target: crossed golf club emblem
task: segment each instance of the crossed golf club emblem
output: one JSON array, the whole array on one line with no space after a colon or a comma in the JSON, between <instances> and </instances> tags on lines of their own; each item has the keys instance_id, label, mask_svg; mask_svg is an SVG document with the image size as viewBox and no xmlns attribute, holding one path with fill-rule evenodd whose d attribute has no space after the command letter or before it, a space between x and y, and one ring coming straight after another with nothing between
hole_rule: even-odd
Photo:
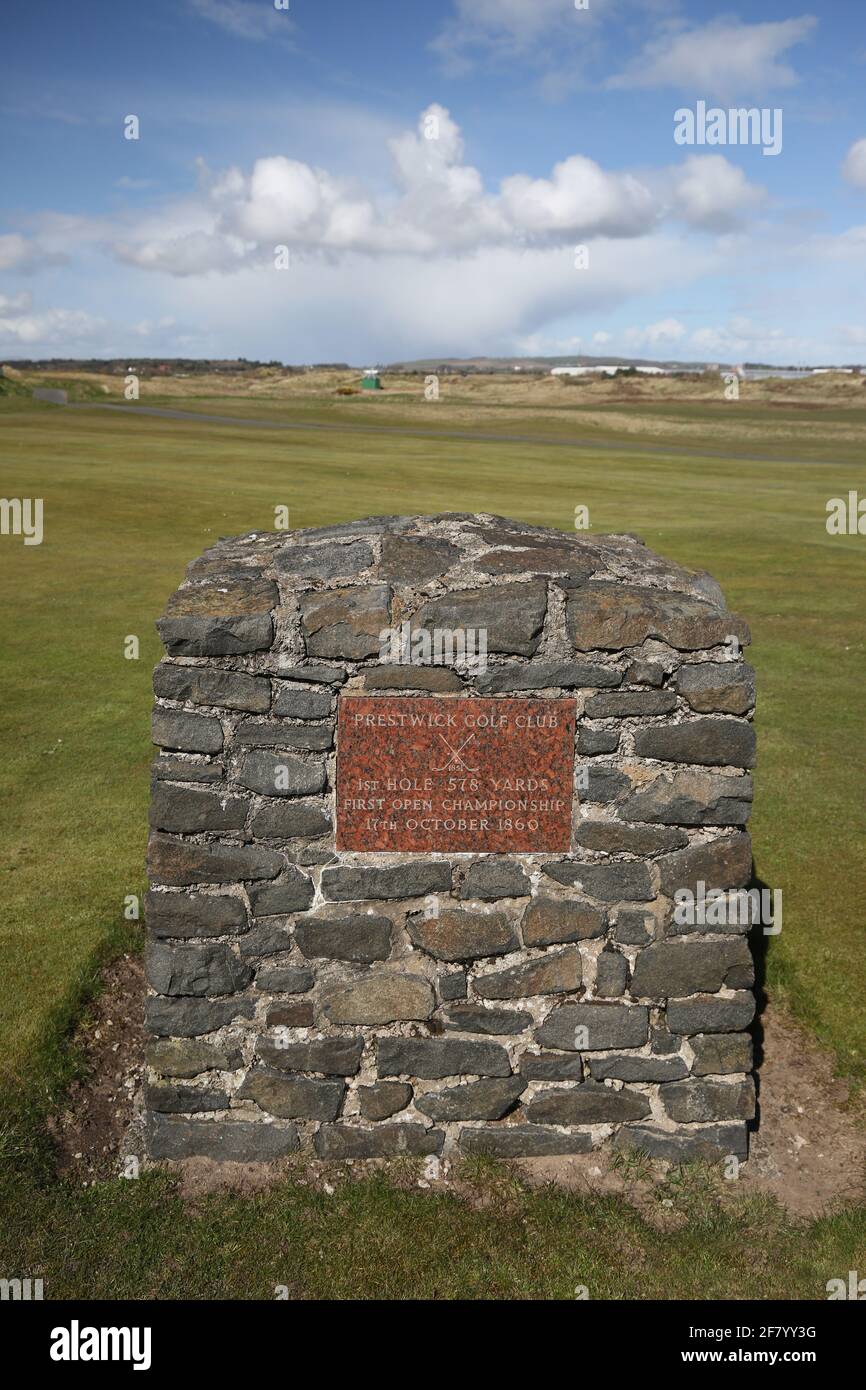
<instances>
[{"instance_id":1,"label":"crossed golf club emblem","mask_svg":"<svg viewBox=\"0 0 866 1390\"><path fill-rule=\"evenodd\" d=\"M470 734L464 741L457 750L453 749L442 734L437 731L439 737L445 745L451 755L444 766L440 768L433 768L434 772L451 770L452 766L459 767L469 773L478 772L478 767L468 767L461 755L463 751L474 738L475 734Z\"/></svg>"}]
</instances>

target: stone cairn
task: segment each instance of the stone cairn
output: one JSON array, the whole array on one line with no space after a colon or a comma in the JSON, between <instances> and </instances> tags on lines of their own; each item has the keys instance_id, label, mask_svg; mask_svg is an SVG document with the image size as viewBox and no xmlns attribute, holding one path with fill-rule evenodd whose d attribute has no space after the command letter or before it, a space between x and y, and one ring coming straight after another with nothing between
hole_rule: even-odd
<instances>
[{"instance_id":1,"label":"stone cairn","mask_svg":"<svg viewBox=\"0 0 866 1390\"><path fill-rule=\"evenodd\" d=\"M754 1116L751 1039L753 965L744 924L677 923L676 890L737 890L751 881L751 844L744 830L752 796L754 672L738 655L750 637L711 577L669 564L632 535L570 535L486 514L376 518L320 528L223 540L192 563L157 626L168 654L155 669L154 767L149 854L146 1132L152 1158L270 1159L301 1149L326 1160L485 1151L502 1158L582 1153L604 1142L674 1160L747 1156L747 1122ZM569 699L577 712L569 850L560 853L360 852L335 848L336 711L353 697ZM470 628L487 632L487 667L385 664L379 633L409 621L413 630Z\"/></svg>"}]
</instances>

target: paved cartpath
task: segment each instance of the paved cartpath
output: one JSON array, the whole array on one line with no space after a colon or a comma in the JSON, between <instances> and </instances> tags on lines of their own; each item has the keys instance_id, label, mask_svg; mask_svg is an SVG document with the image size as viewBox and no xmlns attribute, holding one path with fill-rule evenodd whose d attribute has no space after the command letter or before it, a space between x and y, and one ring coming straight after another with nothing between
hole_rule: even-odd
<instances>
[{"instance_id":1,"label":"paved cartpath","mask_svg":"<svg viewBox=\"0 0 866 1390\"><path fill-rule=\"evenodd\" d=\"M70 409L115 411L132 415L145 415L182 421L279 430L318 431L345 433L362 433L472 442L506 443L664 456L682 456L691 458L809 466L829 464L844 466L836 461L774 458L765 456L701 451L685 446L661 446L596 439L569 439L511 434L433 430L375 425L321 422L275 421L213 414L160 407L124 405L100 402L78 402L65 407Z\"/></svg>"}]
</instances>

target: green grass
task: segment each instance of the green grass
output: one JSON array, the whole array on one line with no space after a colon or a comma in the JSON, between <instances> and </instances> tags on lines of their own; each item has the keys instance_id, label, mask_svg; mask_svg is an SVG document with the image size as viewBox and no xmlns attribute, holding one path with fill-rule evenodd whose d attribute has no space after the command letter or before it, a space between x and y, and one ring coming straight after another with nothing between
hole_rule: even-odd
<instances>
[{"instance_id":1,"label":"green grass","mask_svg":"<svg viewBox=\"0 0 866 1390\"><path fill-rule=\"evenodd\" d=\"M274 506L288 504L294 527L383 512L493 511L568 530L577 504L588 505L593 530L636 531L656 550L682 563L711 571L752 626L758 682L759 763L752 829L758 875L784 894L784 930L769 942L767 983L835 1054L840 1070L860 1081L866 1077L863 740L865 538L826 535L825 500L865 485L857 450L833 448L840 462L810 466L569 450L559 447L329 432L277 432L26 406L9 398L0 404L4 496L44 497L45 541L39 548L0 537L2 704L2 926L0 930L0 1086L19 1113L5 1140L10 1158L27 1149L26 1171L37 1161L38 1119L76 1067L63 1040L105 957L131 941L122 910L125 895L142 892L148 796L150 675L160 650L153 624L188 561L219 536L273 526ZM97 1252L125 1286L208 1289L207 1265L195 1276L195 1259L212 1219L221 1256L211 1277L232 1280L224 1252L239 1243L257 1289L253 1252L233 1230L245 1220L318 1230L334 1216L307 1216L304 1193L208 1201L208 1220L186 1213L151 1179L139 1184L110 1184L86 1193L39 1187L44 1233L68 1220L82 1251ZM437 1262L445 1293L499 1279L519 1291L521 1274L503 1232L500 1273L468 1248ZM431 1259L437 1197L394 1196L393 1222L381 1241L415 1240L430 1222ZM565 1264L544 1274L540 1296L563 1296L583 1255L565 1259L566 1236L545 1257ZM690 1289L691 1238L657 1251L665 1276ZM361 1231L386 1200L375 1186L346 1197ZM550 1195L536 1200L563 1222L592 1222L576 1199ZM498 1238L468 1206L459 1229L481 1249ZM804 1288L818 1266L801 1250L803 1284L796 1259L771 1277ZM818 1249L845 1250L843 1218L809 1237ZM142 1249L109 1258L123 1220L141 1235ZM597 1273L601 1288L649 1276L642 1265ZM537 436L539 423L514 418L508 430ZM126 635L140 638L140 660L123 659ZM168 1242L167 1273L151 1267L163 1239ZM239 414L239 402L207 402L222 414ZM314 1297L320 1286L305 1265L303 1287ZM703 449L714 450L712 416L708 414ZM419 423L416 414L388 416L392 424ZM577 411L566 432L582 435Z\"/></svg>"},{"instance_id":2,"label":"green grass","mask_svg":"<svg viewBox=\"0 0 866 1390\"><path fill-rule=\"evenodd\" d=\"M723 1201L701 1170L677 1174L681 1181L662 1190L673 1205L664 1212L680 1229L658 1228L620 1198L584 1197L549 1187L532 1191L492 1170L472 1178L459 1195L418 1190L404 1164L401 1172L337 1184L332 1196L289 1179L253 1197L222 1193L184 1203L170 1180L159 1174L72 1190L58 1186L40 1193L36 1213L30 1186L8 1191L11 1218L0 1235L0 1269L44 1279L46 1299L270 1299L281 1285L292 1299L575 1299L583 1288L590 1299L823 1299L828 1280L862 1268L866 1244L866 1213L845 1211L805 1225L790 1222L769 1198Z\"/></svg>"}]
</instances>

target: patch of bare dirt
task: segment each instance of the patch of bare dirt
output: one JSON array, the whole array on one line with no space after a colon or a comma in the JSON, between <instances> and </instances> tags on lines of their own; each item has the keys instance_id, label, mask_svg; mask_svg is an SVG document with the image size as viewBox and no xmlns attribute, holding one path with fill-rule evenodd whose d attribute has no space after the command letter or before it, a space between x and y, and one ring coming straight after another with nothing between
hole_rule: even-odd
<instances>
[{"instance_id":1,"label":"patch of bare dirt","mask_svg":"<svg viewBox=\"0 0 866 1390\"><path fill-rule=\"evenodd\" d=\"M862 1098L852 1099L847 1082L834 1075L831 1057L785 1015L771 1006L762 1014L762 1058L758 1073L759 1125L751 1137L750 1157L730 1191L772 1194L793 1215L812 1218L838 1202L866 1202L866 1109ZM106 970L103 989L78 1028L74 1041L86 1058L86 1076L71 1087L63 1109L50 1125L57 1146L59 1174L84 1182L119 1175L123 1153L130 1151L126 1138L139 1110L145 1045L143 965L139 957L125 956ZM623 1195L658 1224L677 1219L659 1199L658 1186L665 1183L668 1166L657 1161L632 1170L603 1148L586 1155L521 1161L514 1168L532 1185L551 1181L574 1190ZM382 1164L329 1164L294 1156L271 1163L221 1163L200 1157L171 1165L179 1175L181 1192L192 1201L218 1190L255 1193L286 1176L324 1191ZM386 1165L396 1180L432 1190L472 1191L461 1175L460 1161L418 1165L399 1160Z\"/></svg>"},{"instance_id":2,"label":"patch of bare dirt","mask_svg":"<svg viewBox=\"0 0 866 1390\"><path fill-rule=\"evenodd\" d=\"M812 1038L789 1019L770 1008L763 1014L763 1055L759 1070L759 1125L752 1137L750 1160L743 1174L748 1187L774 1193L793 1213L813 1216L837 1200L866 1201L866 1113L862 1096L853 1100L847 1082L834 1075L831 1056L816 1046Z\"/></svg>"},{"instance_id":3,"label":"patch of bare dirt","mask_svg":"<svg viewBox=\"0 0 866 1390\"><path fill-rule=\"evenodd\" d=\"M84 1183L119 1175L125 1137L134 1118L136 1099L142 1084L145 1041L143 961L138 956L124 955L104 970L102 988L88 1008L73 1036L72 1044L84 1057L84 1075L69 1088L63 1109L50 1119L49 1130L56 1146L58 1174Z\"/></svg>"},{"instance_id":4,"label":"patch of bare dirt","mask_svg":"<svg viewBox=\"0 0 866 1390\"><path fill-rule=\"evenodd\" d=\"M866 1202L866 1113L862 1098L853 1099L847 1082L834 1075L832 1059L796 1023L771 1006L761 1015L763 1054L758 1071L759 1123L750 1137L750 1161L740 1166L738 1182L730 1184L730 1192L771 1194L793 1215L809 1219L842 1202ZM648 1163L638 1176L617 1164L603 1150L573 1157L527 1160L521 1164L530 1183L553 1181L576 1190L627 1195L649 1216L665 1221L665 1210L652 1212L653 1189L663 1178L669 1166L660 1162Z\"/></svg>"}]
</instances>

